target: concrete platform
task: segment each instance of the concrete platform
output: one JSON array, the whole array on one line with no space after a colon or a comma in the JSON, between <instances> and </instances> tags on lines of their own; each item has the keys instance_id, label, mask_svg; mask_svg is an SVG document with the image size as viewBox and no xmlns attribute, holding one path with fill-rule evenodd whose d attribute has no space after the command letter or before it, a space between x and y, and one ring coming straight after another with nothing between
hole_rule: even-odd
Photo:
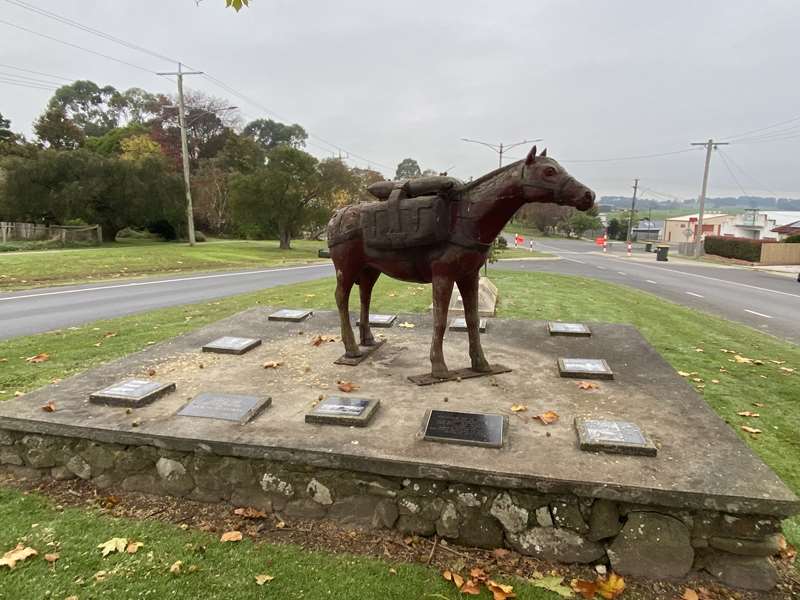
<instances>
[{"instance_id":1,"label":"concrete platform","mask_svg":"<svg viewBox=\"0 0 800 600\"><path fill-rule=\"evenodd\" d=\"M0 429L89 439L98 441L280 461L399 477L410 477L607 499L616 501L730 513L787 516L800 511L800 501L631 326L591 323L592 338L551 337L544 321L493 320L483 340L489 360L511 367L512 373L421 387L406 379L426 369L431 330L428 315L400 315L400 320L414 323L417 327L375 331L388 342L357 368L333 364L343 351L340 341L311 345L314 335L339 335L336 313L319 311L302 323L268 322L267 317L274 309L259 307L0 405ZM506 441L502 449L444 445L421 440L419 432L427 409L497 413L510 418ZM659 449L656 457L610 455L580 451L573 423L575 416L636 422ZM349 380L358 386L355 396L381 399L381 408L366 428L306 424L303 418L322 394L338 394L337 380ZM271 396L273 404L246 425L205 418L178 417L177 411L200 392ZM129 410L90 404L89 394L130 377L177 383L177 390L144 407ZM615 373L614 381L601 381L599 390L580 390L575 381L558 377L558 357L605 358ZM202 353L202 345L224 335L262 338L263 344L243 356ZM466 335L448 334L445 343L446 358L451 369L468 366ZM558 422L547 426L530 417L553 409L561 416ZM512 413L511 405L521 403L530 407L527 412ZM281 361L279 368L262 368L266 361ZM56 412L40 410L46 402L54 402Z\"/></svg>"}]
</instances>

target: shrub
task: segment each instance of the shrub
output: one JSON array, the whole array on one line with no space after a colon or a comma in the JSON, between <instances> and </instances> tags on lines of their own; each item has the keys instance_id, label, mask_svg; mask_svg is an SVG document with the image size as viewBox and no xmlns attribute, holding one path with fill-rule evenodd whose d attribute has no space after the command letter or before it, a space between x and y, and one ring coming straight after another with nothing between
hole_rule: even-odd
<instances>
[{"instance_id":1,"label":"shrub","mask_svg":"<svg viewBox=\"0 0 800 600\"><path fill-rule=\"evenodd\" d=\"M139 230L127 227L117 233L116 239L142 239L161 240L160 236L149 231L145 230Z\"/></svg>"},{"instance_id":2,"label":"shrub","mask_svg":"<svg viewBox=\"0 0 800 600\"><path fill-rule=\"evenodd\" d=\"M170 241L177 239L178 235L176 229L169 221L163 219L148 223L146 228L150 233L155 234L165 240Z\"/></svg>"},{"instance_id":3,"label":"shrub","mask_svg":"<svg viewBox=\"0 0 800 600\"><path fill-rule=\"evenodd\" d=\"M495 243L499 249L504 249L508 247L508 243L506 239L506 238L501 235L502 236L498 236L495 240Z\"/></svg>"},{"instance_id":4,"label":"shrub","mask_svg":"<svg viewBox=\"0 0 800 600\"><path fill-rule=\"evenodd\" d=\"M753 262L759 262L761 255L761 247L764 241L745 238L723 237L705 237L704 248L706 253L725 257L738 259Z\"/></svg>"},{"instance_id":5,"label":"shrub","mask_svg":"<svg viewBox=\"0 0 800 600\"><path fill-rule=\"evenodd\" d=\"M785 243L800 243L800 234L796 234L789 236L782 241Z\"/></svg>"}]
</instances>

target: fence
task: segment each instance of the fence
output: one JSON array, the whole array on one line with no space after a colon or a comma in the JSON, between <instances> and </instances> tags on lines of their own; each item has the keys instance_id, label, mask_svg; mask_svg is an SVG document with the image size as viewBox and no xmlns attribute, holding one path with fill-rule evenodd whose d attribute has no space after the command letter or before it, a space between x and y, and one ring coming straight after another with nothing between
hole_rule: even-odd
<instances>
[{"instance_id":1,"label":"fence","mask_svg":"<svg viewBox=\"0 0 800 600\"><path fill-rule=\"evenodd\" d=\"M796 243L768 243L761 246L760 264L764 265L800 265L800 244Z\"/></svg>"},{"instance_id":2,"label":"fence","mask_svg":"<svg viewBox=\"0 0 800 600\"><path fill-rule=\"evenodd\" d=\"M69 242L88 242L93 241L99 244L102 240L102 230L99 225L71 226L49 225L15 222L0 222L0 242L5 243L9 241L59 241L64 243Z\"/></svg>"}]
</instances>

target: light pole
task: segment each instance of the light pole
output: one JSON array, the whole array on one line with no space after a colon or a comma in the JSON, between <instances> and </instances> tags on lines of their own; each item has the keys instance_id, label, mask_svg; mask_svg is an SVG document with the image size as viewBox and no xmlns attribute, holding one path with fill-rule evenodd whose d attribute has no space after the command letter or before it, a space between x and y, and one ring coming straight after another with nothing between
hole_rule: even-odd
<instances>
[{"instance_id":1,"label":"light pole","mask_svg":"<svg viewBox=\"0 0 800 600\"><path fill-rule=\"evenodd\" d=\"M499 167L502 167L503 156L504 152L521 145L542 141L542 138L538 138L533 140L523 140L523 141L508 145L504 145L502 142L498 145L476 140L465 138L461 138L462 141L479 144L488 147L498 153L499 157Z\"/></svg>"}]
</instances>

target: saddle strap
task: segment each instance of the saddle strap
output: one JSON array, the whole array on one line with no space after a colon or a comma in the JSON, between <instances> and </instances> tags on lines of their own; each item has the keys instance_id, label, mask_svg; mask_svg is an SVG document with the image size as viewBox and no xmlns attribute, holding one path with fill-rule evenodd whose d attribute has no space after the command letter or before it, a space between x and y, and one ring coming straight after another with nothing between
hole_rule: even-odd
<instances>
[{"instance_id":1,"label":"saddle strap","mask_svg":"<svg viewBox=\"0 0 800 600\"><path fill-rule=\"evenodd\" d=\"M406 197L405 186L400 182L394 184L394 186L387 201L387 214L390 223L389 232L401 233L401 224L400 201Z\"/></svg>"}]
</instances>

